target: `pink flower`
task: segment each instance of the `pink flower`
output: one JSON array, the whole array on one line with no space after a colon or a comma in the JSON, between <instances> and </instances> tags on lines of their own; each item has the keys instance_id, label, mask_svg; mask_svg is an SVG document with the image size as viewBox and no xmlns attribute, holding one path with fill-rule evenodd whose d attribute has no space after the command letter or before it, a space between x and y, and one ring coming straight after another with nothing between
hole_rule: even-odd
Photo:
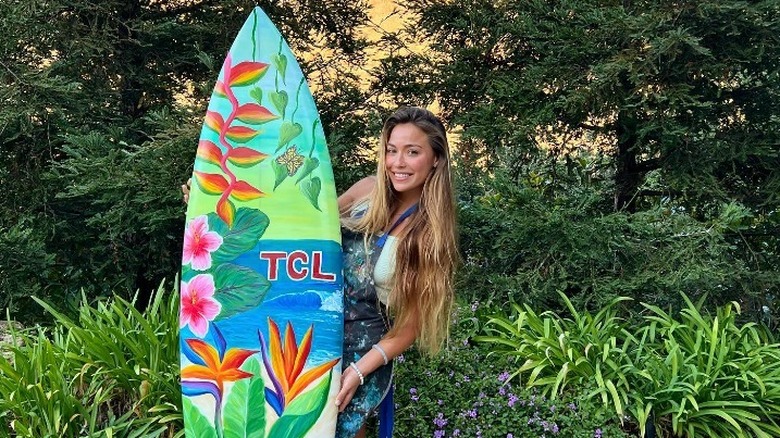
<instances>
[{"instance_id":1,"label":"pink flower","mask_svg":"<svg viewBox=\"0 0 780 438\"><path fill-rule=\"evenodd\" d=\"M185 264L191 263L192 268L196 270L205 270L210 268L212 264L211 253L217 250L223 242L223 238L219 234L208 229L207 217L204 215L196 218L191 221L185 232L182 263Z\"/></svg>"},{"instance_id":2,"label":"pink flower","mask_svg":"<svg viewBox=\"0 0 780 438\"><path fill-rule=\"evenodd\" d=\"M180 328L189 325L192 332L201 338L205 336L208 330L209 321L213 320L221 311L221 304L213 298L215 291L215 287L213 277L207 274L201 274L192 278L189 283L181 281Z\"/></svg>"}]
</instances>

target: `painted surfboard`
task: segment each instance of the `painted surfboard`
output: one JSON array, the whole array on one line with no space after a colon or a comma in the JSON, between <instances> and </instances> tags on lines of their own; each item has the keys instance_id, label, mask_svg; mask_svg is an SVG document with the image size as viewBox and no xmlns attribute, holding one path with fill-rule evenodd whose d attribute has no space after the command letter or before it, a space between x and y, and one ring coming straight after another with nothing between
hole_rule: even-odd
<instances>
[{"instance_id":1,"label":"painted surfboard","mask_svg":"<svg viewBox=\"0 0 780 438\"><path fill-rule=\"evenodd\" d=\"M300 67L282 36L260 8L255 8L241 29L224 62L213 91L199 141L186 220L181 277L180 340L181 379L185 436L196 438L258 437L263 438L330 437L334 435L337 412L334 401L340 379L343 319L340 228L334 179L320 118Z\"/></svg>"}]
</instances>

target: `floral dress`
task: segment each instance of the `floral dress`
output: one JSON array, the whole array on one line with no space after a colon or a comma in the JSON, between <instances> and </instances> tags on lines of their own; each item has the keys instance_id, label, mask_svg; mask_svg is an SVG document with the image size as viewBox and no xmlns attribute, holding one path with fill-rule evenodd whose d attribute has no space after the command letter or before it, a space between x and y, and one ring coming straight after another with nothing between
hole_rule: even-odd
<instances>
[{"instance_id":1,"label":"floral dress","mask_svg":"<svg viewBox=\"0 0 780 438\"><path fill-rule=\"evenodd\" d=\"M382 250L375 246L376 237L366 242L361 234L342 229L342 239L344 263L344 333L342 369L359 360L388 332L391 323L386 308L378 299L373 279L373 269ZM393 367L392 361L365 377L365 383L359 386L352 399L343 412L339 414L336 433L336 438L353 438L369 416L373 414L390 389L392 383Z\"/></svg>"}]
</instances>

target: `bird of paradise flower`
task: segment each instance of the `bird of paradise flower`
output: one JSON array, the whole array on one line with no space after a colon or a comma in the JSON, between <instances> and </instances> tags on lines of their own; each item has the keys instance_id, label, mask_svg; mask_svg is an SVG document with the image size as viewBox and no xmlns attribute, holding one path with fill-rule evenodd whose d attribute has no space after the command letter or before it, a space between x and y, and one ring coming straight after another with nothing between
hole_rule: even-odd
<instances>
[{"instance_id":1,"label":"bird of paradise flower","mask_svg":"<svg viewBox=\"0 0 780 438\"><path fill-rule=\"evenodd\" d=\"M219 437L223 436L222 417L221 413L225 382L233 382L254 376L252 374L239 369L247 359L258 351L235 348L227 349L227 342L215 323L211 325L214 340L217 348L200 339L186 339L182 351L192 364L184 367L181 372L182 378L182 391L185 396L194 396L208 394L212 395L216 401L215 412L215 428Z\"/></svg>"},{"instance_id":2,"label":"bird of paradise flower","mask_svg":"<svg viewBox=\"0 0 780 438\"><path fill-rule=\"evenodd\" d=\"M340 360L337 358L323 363L303 372L304 366L311 350L313 334L313 325L309 327L298 345L292 325L288 320L283 340L276 323L269 317L268 323L270 342L267 347L263 334L258 329L264 366L268 375L272 382L274 389L265 388L266 400L280 418L286 407L313 382L330 370Z\"/></svg>"}]
</instances>

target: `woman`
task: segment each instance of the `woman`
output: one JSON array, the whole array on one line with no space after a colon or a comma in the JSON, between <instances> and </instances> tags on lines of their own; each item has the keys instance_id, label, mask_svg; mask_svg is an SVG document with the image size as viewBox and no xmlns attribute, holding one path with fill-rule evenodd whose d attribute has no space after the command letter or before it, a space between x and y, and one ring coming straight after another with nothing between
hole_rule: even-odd
<instances>
[{"instance_id":1,"label":"woman","mask_svg":"<svg viewBox=\"0 0 780 438\"><path fill-rule=\"evenodd\" d=\"M448 334L452 297L452 276L457 260L454 199L451 179L449 149L444 126L433 114L424 109L411 107L400 109L387 119L382 131L376 177L369 177L360 181L339 197L339 210L344 212L345 328L342 385L336 400L340 413L336 437L365 437L365 420L389 391L392 378L392 361L416 341L421 350L428 353L437 353Z\"/></svg>"},{"instance_id":2,"label":"woman","mask_svg":"<svg viewBox=\"0 0 780 438\"><path fill-rule=\"evenodd\" d=\"M344 312L345 320L341 388L336 398L339 414L336 436L340 438L365 437L365 421L385 399L380 437L392 435L392 399L387 397L392 384L392 361L416 341L422 352L435 354L447 338L453 296L452 277L457 259L454 198L451 177L449 149L444 126L431 112L420 108L406 107L398 110L385 121L381 136L376 175L361 180L339 197L338 203L342 218L345 287ZM182 188L187 203L190 182Z\"/></svg>"}]
</instances>

